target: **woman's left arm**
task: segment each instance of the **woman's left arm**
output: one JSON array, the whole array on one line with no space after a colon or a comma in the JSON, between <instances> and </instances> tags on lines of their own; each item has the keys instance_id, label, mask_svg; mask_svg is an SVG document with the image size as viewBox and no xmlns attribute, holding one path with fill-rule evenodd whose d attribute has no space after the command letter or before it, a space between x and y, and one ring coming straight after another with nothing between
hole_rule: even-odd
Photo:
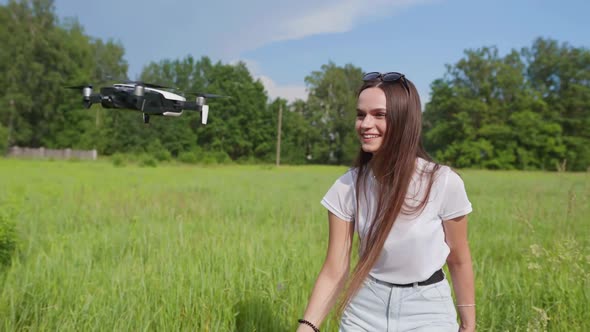
<instances>
[{"instance_id":1,"label":"woman's left arm","mask_svg":"<svg viewBox=\"0 0 590 332\"><path fill-rule=\"evenodd\" d=\"M442 222L445 232L445 239L450 249L450 253L447 259L447 263L452 280L453 287L455 294L457 307L461 321L460 331L470 332L475 331L476 325L475 295L474 282L474 277L471 257L468 240L467 223L467 215Z\"/></svg>"}]
</instances>

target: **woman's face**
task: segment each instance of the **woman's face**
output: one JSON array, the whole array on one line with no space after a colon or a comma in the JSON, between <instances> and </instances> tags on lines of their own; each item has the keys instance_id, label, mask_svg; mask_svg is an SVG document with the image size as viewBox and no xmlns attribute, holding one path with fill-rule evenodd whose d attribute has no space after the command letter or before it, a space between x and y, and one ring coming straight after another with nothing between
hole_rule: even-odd
<instances>
[{"instance_id":1,"label":"woman's face","mask_svg":"<svg viewBox=\"0 0 590 332\"><path fill-rule=\"evenodd\" d=\"M357 104L357 114L355 127L361 143L362 150L369 153L374 153L379 149L382 144L387 127L386 120L386 98L385 94L380 88L372 87L364 90L360 93Z\"/></svg>"}]
</instances>

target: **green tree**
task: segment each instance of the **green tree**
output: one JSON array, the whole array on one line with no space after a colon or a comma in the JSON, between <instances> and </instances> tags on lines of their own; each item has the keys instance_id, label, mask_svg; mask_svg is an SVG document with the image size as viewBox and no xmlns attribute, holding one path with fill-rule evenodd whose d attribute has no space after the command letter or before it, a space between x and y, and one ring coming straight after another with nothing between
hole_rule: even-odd
<instances>
[{"instance_id":1,"label":"green tree","mask_svg":"<svg viewBox=\"0 0 590 332\"><path fill-rule=\"evenodd\" d=\"M8 146L8 131L5 127L0 124L0 156L2 156L7 152Z\"/></svg>"},{"instance_id":2,"label":"green tree","mask_svg":"<svg viewBox=\"0 0 590 332\"><path fill-rule=\"evenodd\" d=\"M273 118L267 113L267 95L261 82L253 79L244 63L231 64L213 63L206 56L197 61L190 56L180 60L164 60L157 63L152 63L145 67L141 76L142 80L153 82L178 88L178 93L187 93L185 97L189 99L196 98L189 93L210 93L228 96L230 98L208 99L210 107L209 120L206 126L201 125L200 114L186 110L182 117L173 119L158 129L154 137L159 138L164 146L175 155L179 152L194 149L197 144L202 150L229 155L233 160L248 159L269 160L273 152L275 136Z\"/></svg>"},{"instance_id":3,"label":"green tree","mask_svg":"<svg viewBox=\"0 0 590 332\"><path fill-rule=\"evenodd\" d=\"M0 121L8 130L8 141L9 145L87 148L98 145L100 138L98 127L98 111L90 112L81 109L79 92L63 89L67 85L94 82L106 69L118 75L128 69L123 59L123 47L110 42L105 44L98 40L93 40L85 34L80 24L74 19L70 19L61 24L55 14L53 0L23 0L21 1L10 1L4 6L0 6L0 42L3 46L0 51L0 70L6 75L1 75L0 82L5 88L0 92ZM113 62L117 66L108 66Z\"/></svg>"},{"instance_id":4,"label":"green tree","mask_svg":"<svg viewBox=\"0 0 590 332\"><path fill-rule=\"evenodd\" d=\"M566 133L566 124L573 121L565 119L565 115L575 119L571 137L584 143L584 133L577 125L588 119L588 112L579 111L590 106L584 93L584 85L578 86L578 101L574 103L574 95L555 97L555 78L558 73L557 67L534 65L543 53L543 63L552 64L558 59L554 52L524 50L520 52L513 50L502 58L495 47L485 47L477 50L467 50L464 58L452 66L447 66L447 72L443 78L435 80L432 85L432 97L424 112L425 147L441 161L459 167L476 167L498 169L555 169L560 161L573 155L578 162L584 148L573 143ZM577 162L573 169L585 169L589 163ZM542 48L545 42L541 40L536 42L535 50ZM569 106L556 106L556 100ZM560 108L569 110L561 113Z\"/></svg>"},{"instance_id":5,"label":"green tree","mask_svg":"<svg viewBox=\"0 0 590 332\"><path fill-rule=\"evenodd\" d=\"M214 150L224 151L234 160L252 157L262 159L272 153L273 141L276 136L274 131L275 125L266 111L268 98L263 85L259 80L254 80L244 63L240 62L234 65L225 65L218 63L210 68L210 72L205 72L206 84L204 88L209 92L230 96L232 98L219 99L211 103L211 115L210 127L205 128L199 127L199 140L206 146Z\"/></svg>"},{"instance_id":6,"label":"green tree","mask_svg":"<svg viewBox=\"0 0 590 332\"><path fill-rule=\"evenodd\" d=\"M277 127L279 108L283 108L282 117L281 142L281 163L288 164L304 164L308 162L308 156L310 152L307 145L307 135L310 127L306 122L300 110L305 106L305 102L298 100L289 105L285 99L277 98L270 104L268 108L272 122L275 127L275 134L277 131ZM269 159L275 162L276 146L276 134L273 142L269 142L272 147L272 152Z\"/></svg>"},{"instance_id":7,"label":"green tree","mask_svg":"<svg viewBox=\"0 0 590 332\"><path fill-rule=\"evenodd\" d=\"M547 105L544 116L553 123L559 124L562 130L562 137L566 152L558 157L567 161L568 168L574 170L586 170L590 165L590 112L590 51L586 48L574 47L566 43L559 44L556 40L539 38L533 44L531 48L523 49L522 53L527 63L527 78Z\"/></svg>"},{"instance_id":8,"label":"green tree","mask_svg":"<svg viewBox=\"0 0 590 332\"><path fill-rule=\"evenodd\" d=\"M358 151L358 145L354 131L354 125L356 110L356 95L361 84L362 70L350 64L340 67L331 62L322 66L320 71L315 71L305 78L309 91L305 117L309 125L317 129L309 132L309 144L311 144L311 153L316 163L350 164Z\"/></svg>"}]
</instances>

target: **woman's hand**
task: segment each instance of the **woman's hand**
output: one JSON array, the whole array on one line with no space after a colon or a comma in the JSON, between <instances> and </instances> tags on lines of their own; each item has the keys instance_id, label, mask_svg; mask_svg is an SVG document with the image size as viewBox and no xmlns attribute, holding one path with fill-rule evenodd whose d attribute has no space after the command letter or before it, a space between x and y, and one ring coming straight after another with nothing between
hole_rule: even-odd
<instances>
[{"instance_id":1,"label":"woman's hand","mask_svg":"<svg viewBox=\"0 0 590 332\"><path fill-rule=\"evenodd\" d=\"M459 332L474 332L476 331L475 327L465 327L461 326L459 330Z\"/></svg>"}]
</instances>

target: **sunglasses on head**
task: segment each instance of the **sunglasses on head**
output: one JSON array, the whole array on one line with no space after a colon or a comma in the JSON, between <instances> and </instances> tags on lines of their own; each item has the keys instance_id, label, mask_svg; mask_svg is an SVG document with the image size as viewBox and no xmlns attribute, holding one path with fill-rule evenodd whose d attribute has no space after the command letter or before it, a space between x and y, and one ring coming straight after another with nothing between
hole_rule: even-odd
<instances>
[{"instance_id":1,"label":"sunglasses on head","mask_svg":"<svg viewBox=\"0 0 590 332\"><path fill-rule=\"evenodd\" d=\"M409 87L405 78L404 74L397 72L389 72L385 73L375 72L370 72L363 75L362 81L367 82L379 80L383 82L394 83L400 80L404 87L409 91Z\"/></svg>"}]
</instances>

